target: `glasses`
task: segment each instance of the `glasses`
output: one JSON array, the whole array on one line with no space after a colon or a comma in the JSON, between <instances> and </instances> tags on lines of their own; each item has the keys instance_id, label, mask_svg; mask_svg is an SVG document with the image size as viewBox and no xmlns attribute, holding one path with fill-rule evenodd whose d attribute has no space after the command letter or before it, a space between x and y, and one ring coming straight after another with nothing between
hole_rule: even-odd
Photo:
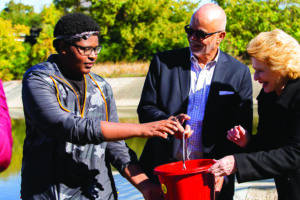
<instances>
[{"instance_id":1,"label":"glasses","mask_svg":"<svg viewBox=\"0 0 300 200\"><path fill-rule=\"evenodd\" d=\"M188 35L192 36L195 33L197 39L205 39L210 36L216 33L222 32L223 31L219 31L211 33L206 33L200 29L199 30L195 30L189 27L191 26L187 25L185 26L184 27L185 31Z\"/></svg>"},{"instance_id":2,"label":"glasses","mask_svg":"<svg viewBox=\"0 0 300 200\"><path fill-rule=\"evenodd\" d=\"M80 55L89 56L94 50L94 53L95 55L99 54L102 48L102 46L100 45L94 48L92 47L84 47L79 45L73 44L70 45L76 47L77 50Z\"/></svg>"}]
</instances>

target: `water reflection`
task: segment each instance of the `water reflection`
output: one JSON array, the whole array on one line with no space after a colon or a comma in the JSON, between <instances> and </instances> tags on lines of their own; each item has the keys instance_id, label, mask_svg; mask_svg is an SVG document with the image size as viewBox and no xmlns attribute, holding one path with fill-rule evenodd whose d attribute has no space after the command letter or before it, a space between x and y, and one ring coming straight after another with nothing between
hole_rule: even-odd
<instances>
[{"instance_id":1,"label":"water reflection","mask_svg":"<svg viewBox=\"0 0 300 200\"><path fill-rule=\"evenodd\" d=\"M23 119L18 119L14 120L13 118L12 123L12 129L13 143L13 147L11 163L10 165L4 172L0 173L0 180L4 180L11 176L17 175L20 171L21 167L22 155L23 143L25 136L25 120Z\"/></svg>"},{"instance_id":2,"label":"water reflection","mask_svg":"<svg viewBox=\"0 0 300 200\"><path fill-rule=\"evenodd\" d=\"M18 175L13 175L8 177L7 179L3 180L0 179L0 199L3 200L3 199L8 200L13 200L20 199L20 185L21 181L20 174L16 174ZM114 178L115 180L118 193L119 200L142 200L144 199L141 193L135 188L124 178L118 173L114 173Z\"/></svg>"},{"instance_id":3,"label":"water reflection","mask_svg":"<svg viewBox=\"0 0 300 200\"><path fill-rule=\"evenodd\" d=\"M3 179L2 177L0 180L0 199L13 200L20 199L20 187L21 181L20 174L15 174L17 175L12 175Z\"/></svg>"}]
</instances>

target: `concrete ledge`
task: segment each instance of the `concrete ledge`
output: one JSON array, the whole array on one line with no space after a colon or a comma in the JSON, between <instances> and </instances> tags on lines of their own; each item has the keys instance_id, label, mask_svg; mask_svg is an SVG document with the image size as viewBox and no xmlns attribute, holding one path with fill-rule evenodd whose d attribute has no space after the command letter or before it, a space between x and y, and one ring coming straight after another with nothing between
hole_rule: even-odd
<instances>
[{"instance_id":1,"label":"concrete ledge","mask_svg":"<svg viewBox=\"0 0 300 200\"><path fill-rule=\"evenodd\" d=\"M114 95L118 111L119 116L120 118L129 117L137 117L136 111L140 98L145 79L145 77L128 77L124 78L106 78L107 82L111 85ZM20 79L15 81L9 81L3 83L5 94L6 92L7 101L11 117L14 118L24 118L22 101L21 96L21 91L22 83ZM253 82L253 96L254 110L256 113L256 97L260 90L261 86L257 82Z\"/></svg>"},{"instance_id":2,"label":"concrete ledge","mask_svg":"<svg viewBox=\"0 0 300 200\"><path fill-rule=\"evenodd\" d=\"M257 181L242 183L240 184L236 182L235 187L235 191L234 200L276 200L279 198L278 197L275 185L273 179L268 179L266 180Z\"/></svg>"},{"instance_id":3,"label":"concrete ledge","mask_svg":"<svg viewBox=\"0 0 300 200\"><path fill-rule=\"evenodd\" d=\"M132 78L106 78L107 82L111 85L114 95L118 111L119 116L120 118L137 117L136 110L138 105L144 82L145 78L143 77L136 77ZM22 80L18 80L14 81L2 82L6 96L10 114L11 118L19 119L20 118L24 118L23 107L21 95L22 85Z\"/></svg>"}]
</instances>

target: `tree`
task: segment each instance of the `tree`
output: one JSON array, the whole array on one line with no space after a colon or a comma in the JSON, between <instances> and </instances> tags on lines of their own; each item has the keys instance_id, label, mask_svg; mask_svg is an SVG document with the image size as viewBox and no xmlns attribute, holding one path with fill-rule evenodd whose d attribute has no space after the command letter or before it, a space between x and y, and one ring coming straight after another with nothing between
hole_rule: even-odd
<instances>
[{"instance_id":1,"label":"tree","mask_svg":"<svg viewBox=\"0 0 300 200\"><path fill-rule=\"evenodd\" d=\"M266 31L270 31L276 28L281 29L294 37L300 42L300 2L297 0L218 0L217 2L223 7L227 15L227 35L224 42L222 44L222 49L248 63L248 56L246 52L246 47L250 40L254 38L258 33Z\"/></svg>"},{"instance_id":2,"label":"tree","mask_svg":"<svg viewBox=\"0 0 300 200\"><path fill-rule=\"evenodd\" d=\"M56 23L61 17L63 15L61 11L55 8L54 4L51 4L48 8L46 7L45 6L40 14L41 22L41 26L40 26L42 30L40 33L39 37L37 39L37 43L31 47L30 52L28 55L29 60L28 60L27 64L27 68L28 68L34 65L47 60L47 59L51 54L56 53L56 52L52 44L54 38L53 34L55 25Z\"/></svg>"},{"instance_id":3,"label":"tree","mask_svg":"<svg viewBox=\"0 0 300 200\"><path fill-rule=\"evenodd\" d=\"M90 7L76 7L76 9L88 14L97 21L101 28L101 37L100 42L104 47L99 57L100 61L125 61L150 60L154 53L161 51L188 46L186 35L184 32L184 25L188 24L191 16L197 5L186 0L181 1L173 0L101 0L102 1L90 0ZM69 5L70 1L62 0L57 0L57 7ZM75 10L71 5L70 10Z\"/></svg>"},{"instance_id":4,"label":"tree","mask_svg":"<svg viewBox=\"0 0 300 200\"><path fill-rule=\"evenodd\" d=\"M80 12L81 10L81 0L53 0L53 2L56 6L56 7L60 9L63 8L63 9L65 13L70 12Z\"/></svg>"},{"instance_id":5,"label":"tree","mask_svg":"<svg viewBox=\"0 0 300 200\"><path fill-rule=\"evenodd\" d=\"M39 15L38 13L40 23L39 28L42 28L36 43L32 46L28 43L24 43L22 37L29 34L30 27L22 24L14 23L13 20L6 20L0 17L0 78L6 80L17 79L21 79L25 71L32 66L36 64L46 60L50 54L55 53L52 43L53 39L53 32L55 25L58 20L62 15L62 12L55 8L54 3L48 7L44 7L43 11Z\"/></svg>"},{"instance_id":6,"label":"tree","mask_svg":"<svg viewBox=\"0 0 300 200\"><path fill-rule=\"evenodd\" d=\"M12 0L6 5L6 6L0 13L0 17L6 20L11 20L12 22L12 24L22 24L31 27L39 27L41 22L38 14L34 12L33 6L31 6L25 5L21 3L17 3L17 4Z\"/></svg>"},{"instance_id":7,"label":"tree","mask_svg":"<svg viewBox=\"0 0 300 200\"><path fill-rule=\"evenodd\" d=\"M30 28L24 25L13 25L10 20L5 20L0 17L0 78L4 80L8 80L13 79L22 75L24 71L24 67L28 59L26 55L26 49L22 42L20 38L20 33L24 34L28 34Z\"/></svg>"}]
</instances>

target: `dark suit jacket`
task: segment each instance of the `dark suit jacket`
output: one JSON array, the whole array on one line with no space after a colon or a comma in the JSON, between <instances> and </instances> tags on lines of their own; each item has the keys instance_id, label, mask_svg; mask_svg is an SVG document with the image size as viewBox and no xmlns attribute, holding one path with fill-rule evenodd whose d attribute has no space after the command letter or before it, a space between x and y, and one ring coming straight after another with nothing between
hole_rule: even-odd
<instances>
[{"instance_id":1,"label":"dark suit jacket","mask_svg":"<svg viewBox=\"0 0 300 200\"><path fill-rule=\"evenodd\" d=\"M263 179L274 178L278 194L278 199L283 200L296 200L300 198L300 79L289 81L279 98L275 92L271 93L266 93L262 90L257 98L258 102L258 107L259 121L257 134L253 137L248 145L250 149L257 151L257 153L245 154L239 154L235 155L236 162L238 170L237 174L237 178L239 182L258 180Z\"/></svg>"},{"instance_id":2,"label":"dark suit jacket","mask_svg":"<svg viewBox=\"0 0 300 200\"><path fill-rule=\"evenodd\" d=\"M228 130L236 125L241 125L251 132L252 128L252 119L253 115L252 104L252 83L249 68L224 52L220 51L219 58L217 62L213 76L204 116L202 134L204 147L209 147L214 146L210 153L203 156L206 158L213 158L218 159L231 154L242 151L242 149L226 138ZM191 68L190 53L189 48L185 48L158 53L153 58L145 82L137 112L141 123L149 122L163 119L183 113L187 113L187 109L189 97ZM176 161L175 156L180 144L179 140L170 137L170 139L166 140L158 138L150 138L147 141L140 159L140 163L142 168L153 182L159 183L156 175L153 175L153 169L157 166L167 163ZM233 196L234 190L234 177L231 177L229 195ZM220 91L229 91L234 94L229 95L220 95Z\"/></svg>"}]
</instances>

